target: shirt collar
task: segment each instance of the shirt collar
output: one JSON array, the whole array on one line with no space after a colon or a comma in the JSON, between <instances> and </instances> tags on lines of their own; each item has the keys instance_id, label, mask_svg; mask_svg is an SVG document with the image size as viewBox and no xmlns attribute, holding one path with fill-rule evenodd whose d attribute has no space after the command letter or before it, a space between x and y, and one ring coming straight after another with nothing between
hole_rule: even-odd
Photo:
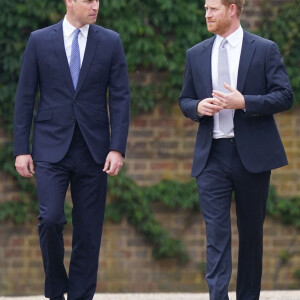
<instances>
[{"instance_id":1,"label":"shirt collar","mask_svg":"<svg viewBox=\"0 0 300 300\"><path fill-rule=\"evenodd\" d=\"M70 37L73 33L76 28L68 21L66 17L65 17L63 21L63 32L65 37ZM87 38L89 29L89 24L87 24L80 28L80 30L81 32L85 38Z\"/></svg>"},{"instance_id":2,"label":"shirt collar","mask_svg":"<svg viewBox=\"0 0 300 300\"><path fill-rule=\"evenodd\" d=\"M229 35L226 39L231 47L236 47L243 39L243 30L241 26L239 26L239 27L236 31ZM220 44L223 39L224 38L218 35L216 37L216 43Z\"/></svg>"}]
</instances>

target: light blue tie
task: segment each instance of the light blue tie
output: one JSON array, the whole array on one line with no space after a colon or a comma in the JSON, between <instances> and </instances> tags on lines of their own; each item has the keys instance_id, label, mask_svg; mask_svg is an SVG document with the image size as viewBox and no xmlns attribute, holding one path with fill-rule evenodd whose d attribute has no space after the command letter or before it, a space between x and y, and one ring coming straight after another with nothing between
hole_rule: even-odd
<instances>
[{"instance_id":1,"label":"light blue tie","mask_svg":"<svg viewBox=\"0 0 300 300\"><path fill-rule=\"evenodd\" d=\"M224 39L223 39L220 45L219 49L218 70L218 83L217 90L221 91L222 92L226 93L230 92L224 87L224 82L225 82L230 85L230 80L229 67L228 56L227 51L225 46L228 40ZM234 127L233 122L233 110L231 109L224 109L219 112L219 126L221 131L225 134L229 134L230 132L233 128Z\"/></svg>"},{"instance_id":2,"label":"light blue tie","mask_svg":"<svg viewBox=\"0 0 300 300\"><path fill-rule=\"evenodd\" d=\"M80 29L77 29L73 32L75 33L74 36L72 43L71 55L70 64L70 71L73 83L74 89L76 90L78 80L80 71L80 54L78 40L78 34L80 33Z\"/></svg>"}]
</instances>

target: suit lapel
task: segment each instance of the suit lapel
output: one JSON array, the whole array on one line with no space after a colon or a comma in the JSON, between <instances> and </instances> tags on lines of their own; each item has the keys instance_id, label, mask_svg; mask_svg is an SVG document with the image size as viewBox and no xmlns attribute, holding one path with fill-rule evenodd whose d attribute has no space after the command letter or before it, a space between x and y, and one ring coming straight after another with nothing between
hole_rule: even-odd
<instances>
[{"instance_id":1,"label":"suit lapel","mask_svg":"<svg viewBox=\"0 0 300 300\"><path fill-rule=\"evenodd\" d=\"M242 94L244 89L244 88L248 72L253 56L255 52L255 40L251 34L250 34L246 31L244 31L244 34L242 47L239 66L238 75L237 88Z\"/></svg>"},{"instance_id":2,"label":"suit lapel","mask_svg":"<svg viewBox=\"0 0 300 300\"><path fill-rule=\"evenodd\" d=\"M66 54L64 43L63 33L62 22L64 21L61 21L54 26L53 39L54 44L57 55L62 71L63 74L66 80L67 85L73 93L74 89L70 72L70 70Z\"/></svg>"},{"instance_id":3,"label":"suit lapel","mask_svg":"<svg viewBox=\"0 0 300 300\"><path fill-rule=\"evenodd\" d=\"M201 46L200 50L197 54L196 61L196 66L195 70L199 70L197 73L199 77L199 79L198 77L199 82L204 83L206 86L207 95L211 97L212 91L212 82L211 63L212 47L213 47L215 36L206 41L207 42L202 45ZM203 76L204 73L204 78Z\"/></svg>"},{"instance_id":4,"label":"suit lapel","mask_svg":"<svg viewBox=\"0 0 300 300\"><path fill-rule=\"evenodd\" d=\"M84 56L81 68L76 91L76 96L82 85L85 79L92 61L97 47L97 37L96 33L98 30L96 26L90 25L89 30L86 47Z\"/></svg>"}]
</instances>

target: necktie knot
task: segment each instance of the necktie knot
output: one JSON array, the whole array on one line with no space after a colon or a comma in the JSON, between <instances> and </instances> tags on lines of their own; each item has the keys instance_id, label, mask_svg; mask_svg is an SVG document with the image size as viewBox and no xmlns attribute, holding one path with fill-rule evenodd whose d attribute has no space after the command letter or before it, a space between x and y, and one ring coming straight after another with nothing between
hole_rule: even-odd
<instances>
[{"instance_id":1,"label":"necktie knot","mask_svg":"<svg viewBox=\"0 0 300 300\"><path fill-rule=\"evenodd\" d=\"M79 32L80 34L80 29L78 28L74 30L75 34L74 33L74 38L78 38Z\"/></svg>"},{"instance_id":2,"label":"necktie knot","mask_svg":"<svg viewBox=\"0 0 300 300\"><path fill-rule=\"evenodd\" d=\"M226 40L228 39L223 39L220 45L220 48L223 50L228 41Z\"/></svg>"}]
</instances>

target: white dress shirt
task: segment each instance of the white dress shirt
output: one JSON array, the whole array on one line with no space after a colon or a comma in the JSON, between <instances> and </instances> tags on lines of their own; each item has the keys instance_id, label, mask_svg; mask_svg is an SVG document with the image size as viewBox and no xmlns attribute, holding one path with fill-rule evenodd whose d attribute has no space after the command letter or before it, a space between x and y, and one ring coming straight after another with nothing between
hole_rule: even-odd
<instances>
[{"instance_id":1,"label":"white dress shirt","mask_svg":"<svg viewBox=\"0 0 300 300\"><path fill-rule=\"evenodd\" d=\"M68 62L70 65L71 53L72 43L76 28L72 25L69 22L66 17L65 17L63 21L63 29L64 43L66 52L67 60L68 58ZM78 36L79 49L80 53L80 57L81 65L83 60L86 46L89 28L88 24L80 28L80 32Z\"/></svg>"},{"instance_id":2,"label":"white dress shirt","mask_svg":"<svg viewBox=\"0 0 300 300\"><path fill-rule=\"evenodd\" d=\"M237 30L226 38L228 42L225 46L227 50L228 56L229 67L230 77L230 86L236 89L237 85L238 71L243 39L243 30L241 25ZM223 39L224 38L216 34L216 38L212 50L211 66L212 70L212 83L213 89L216 89L218 82L218 61L219 47ZM229 138L234 137L234 128L230 133L226 135L220 130L219 125L219 113L214 114L214 123L213 138L217 139L218 138ZM234 109L233 111L232 118L234 117Z\"/></svg>"}]
</instances>

